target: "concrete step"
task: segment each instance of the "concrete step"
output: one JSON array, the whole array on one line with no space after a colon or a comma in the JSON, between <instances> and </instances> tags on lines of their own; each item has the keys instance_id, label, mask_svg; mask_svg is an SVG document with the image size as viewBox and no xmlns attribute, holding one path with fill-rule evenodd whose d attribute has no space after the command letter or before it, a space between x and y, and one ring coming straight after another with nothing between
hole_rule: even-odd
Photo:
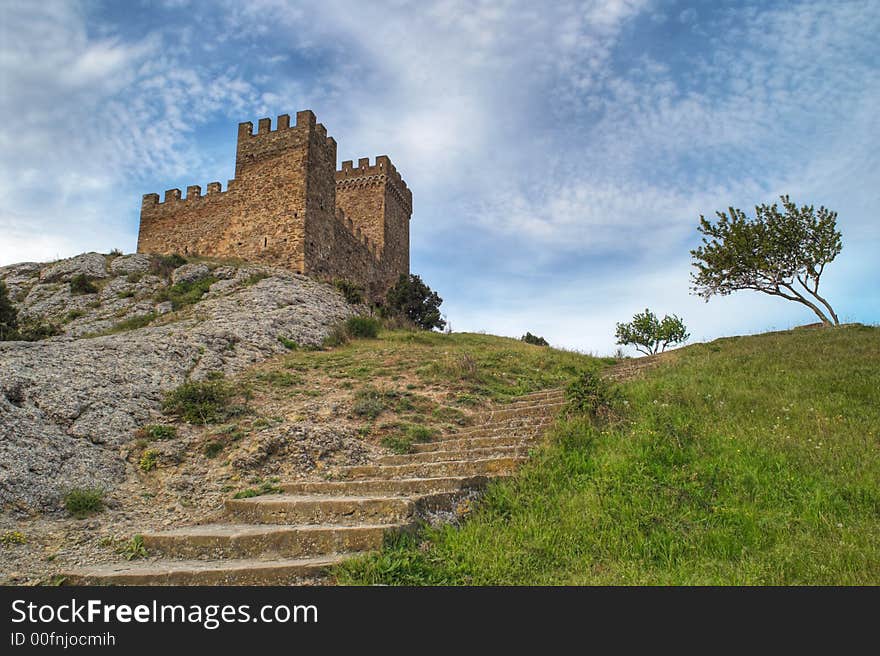
<instances>
[{"instance_id":1,"label":"concrete step","mask_svg":"<svg viewBox=\"0 0 880 656\"><path fill-rule=\"evenodd\" d=\"M476 490L485 487L491 477L483 475L473 475L471 476L458 476L394 479L378 478L380 479L287 482L280 485L285 493L295 494L358 495L409 495Z\"/></svg>"},{"instance_id":2,"label":"concrete step","mask_svg":"<svg viewBox=\"0 0 880 656\"><path fill-rule=\"evenodd\" d=\"M310 558L265 560L249 559L221 560L148 560L105 564L63 573L65 585L236 585L299 585L325 582L328 569L355 555L343 553Z\"/></svg>"},{"instance_id":3,"label":"concrete step","mask_svg":"<svg viewBox=\"0 0 880 656\"><path fill-rule=\"evenodd\" d=\"M540 434L530 435L521 435L500 433L496 436L475 437L454 439L448 439L423 443L413 444L413 453L425 453L443 451L450 451L521 445L526 446L537 442Z\"/></svg>"},{"instance_id":4,"label":"concrete step","mask_svg":"<svg viewBox=\"0 0 880 656\"><path fill-rule=\"evenodd\" d=\"M302 525L298 526L235 524L209 524L183 527L167 531L142 534L144 545L150 555L155 554L173 558L188 559L249 558L270 556L274 558L300 558L332 553L364 551L381 547L386 533L397 532L411 528L409 523L349 526L331 525Z\"/></svg>"},{"instance_id":5,"label":"concrete step","mask_svg":"<svg viewBox=\"0 0 880 656\"><path fill-rule=\"evenodd\" d=\"M528 454L528 446L518 444L517 445L497 446L458 449L456 450L420 452L382 456L377 459L377 464L384 465L399 465L415 463L423 463L449 461L464 461L496 457L515 456L524 456Z\"/></svg>"},{"instance_id":6,"label":"concrete step","mask_svg":"<svg viewBox=\"0 0 880 656\"><path fill-rule=\"evenodd\" d=\"M465 492L458 490L423 495L403 496L358 496L296 495L284 494L226 501L226 507L232 521L260 524L332 524L336 525L381 524L400 524L412 521L427 507L433 510L450 509Z\"/></svg>"},{"instance_id":7,"label":"concrete step","mask_svg":"<svg viewBox=\"0 0 880 656\"><path fill-rule=\"evenodd\" d=\"M519 396L515 398L513 402L517 402L538 401L550 398L565 398L565 388L553 388L551 389L543 390Z\"/></svg>"},{"instance_id":8,"label":"concrete step","mask_svg":"<svg viewBox=\"0 0 880 656\"><path fill-rule=\"evenodd\" d=\"M507 403L499 404L498 407L507 408L515 408L534 405L538 403L558 402L562 402L566 399L564 391L561 391L550 394L538 393L538 396L529 396L519 397Z\"/></svg>"},{"instance_id":9,"label":"concrete step","mask_svg":"<svg viewBox=\"0 0 880 656\"><path fill-rule=\"evenodd\" d=\"M349 480L383 478L413 478L484 475L512 473L526 458L522 457L501 457L496 458L462 461L447 461L427 463L419 463L399 465L367 465L343 467L338 470L340 476Z\"/></svg>"}]
</instances>

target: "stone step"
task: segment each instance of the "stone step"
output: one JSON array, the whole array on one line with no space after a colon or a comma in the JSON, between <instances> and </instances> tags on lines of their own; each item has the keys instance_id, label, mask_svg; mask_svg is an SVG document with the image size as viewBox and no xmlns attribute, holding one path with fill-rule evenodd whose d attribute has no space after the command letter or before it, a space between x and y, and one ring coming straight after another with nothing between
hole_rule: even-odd
<instances>
[{"instance_id":1,"label":"stone step","mask_svg":"<svg viewBox=\"0 0 880 656\"><path fill-rule=\"evenodd\" d=\"M351 480L370 478L412 478L462 476L470 476L480 474L510 474L527 458L521 457L501 457L496 458L462 461L447 461L427 463L419 463L399 465L364 465L339 468L338 472L341 477Z\"/></svg>"},{"instance_id":2,"label":"stone step","mask_svg":"<svg viewBox=\"0 0 880 656\"><path fill-rule=\"evenodd\" d=\"M167 531L142 534L144 545L150 555L155 554L173 558L188 559L248 558L269 556L277 558L299 558L328 554L369 550L381 547L386 533L397 532L410 528L409 523L349 526L331 525L303 525L299 526L234 524L209 524L183 527Z\"/></svg>"},{"instance_id":3,"label":"stone step","mask_svg":"<svg viewBox=\"0 0 880 656\"><path fill-rule=\"evenodd\" d=\"M299 585L325 582L330 568L355 555L343 553L303 559L258 560L254 559L216 560L149 560L113 563L63 573L63 585L195 585Z\"/></svg>"},{"instance_id":4,"label":"stone step","mask_svg":"<svg viewBox=\"0 0 880 656\"><path fill-rule=\"evenodd\" d=\"M495 410L485 411L478 413L475 417L475 424L485 424L509 419L519 417L552 417L565 407L566 403L553 401L555 402L541 403L511 408L507 408L503 406Z\"/></svg>"},{"instance_id":5,"label":"stone step","mask_svg":"<svg viewBox=\"0 0 880 656\"><path fill-rule=\"evenodd\" d=\"M543 390L519 396L515 398L513 402L533 401L546 399L547 398L565 398L565 388L553 388L551 389Z\"/></svg>"},{"instance_id":6,"label":"stone step","mask_svg":"<svg viewBox=\"0 0 880 656\"><path fill-rule=\"evenodd\" d=\"M295 494L338 495L402 495L425 494L475 490L484 488L491 478L484 475L474 475L472 476L459 476L395 479L373 479L322 481L299 481L280 484L285 493Z\"/></svg>"},{"instance_id":7,"label":"stone step","mask_svg":"<svg viewBox=\"0 0 880 656\"><path fill-rule=\"evenodd\" d=\"M530 396L518 397L507 403L502 403L497 407L508 408L514 408L533 405L538 403L557 402L562 402L566 399L564 391L559 391L551 394L537 393L541 396Z\"/></svg>"},{"instance_id":8,"label":"stone step","mask_svg":"<svg viewBox=\"0 0 880 656\"><path fill-rule=\"evenodd\" d=\"M332 524L345 525L368 524L398 524L413 521L426 507L432 510L451 509L457 500L466 493L460 490L413 496L358 496L302 495L281 494L244 499L231 499L226 501L226 507L232 521L261 524Z\"/></svg>"},{"instance_id":9,"label":"stone step","mask_svg":"<svg viewBox=\"0 0 880 656\"><path fill-rule=\"evenodd\" d=\"M539 434L529 435L521 435L500 433L496 436L475 437L454 439L448 439L423 443L413 444L413 453L427 453L441 451L450 451L507 446L528 445L537 441Z\"/></svg>"},{"instance_id":10,"label":"stone step","mask_svg":"<svg viewBox=\"0 0 880 656\"><path fill-rule=\"evenodd\" d=\"M384 465L399 465L415 463L423 463L449 461L464 461L494 457L515 456L524 456L528 454L528 447L520 444L514 445L467 448L445 451L433 451L381 456L377 460L377 464Z\"/></svg>"},{"instance_id":11,"label":"stone step","mask_svg":"<svg viewBox=\"0 0 880 656\"><path fill-rule=\"evenodd\" d=\"M527 436L542 432L551 425L552 420L543 418L527 418L526 420L515 425L509 425L504 422L492 422L475 427L459 431L447 433L431 443L442 442L446 440L479 437L488 437L514 434Z\"/></svg>"}]
</instances>

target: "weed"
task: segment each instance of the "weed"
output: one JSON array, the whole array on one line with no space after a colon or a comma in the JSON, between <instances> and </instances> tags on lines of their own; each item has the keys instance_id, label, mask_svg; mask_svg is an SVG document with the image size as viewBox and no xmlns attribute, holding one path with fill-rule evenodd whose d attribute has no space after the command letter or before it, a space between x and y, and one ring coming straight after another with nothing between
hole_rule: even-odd
<instances>
[{"instance_id":1,"label":"weed","mask_svg":"<svg viewBox=\"0 0 880 656\"><path fill-rule=\"evenodd\" d=\"M166 279L170 279L171 274L174 270L187 263L187 260L178 254L173 254L169 255L155 255L151 257L150 270L153 274Z\"/></svg>"},{"instance_id":2,"label":"weed","mask_svg":"<svg viewBox=\"0 0 880 656\"><path fill-rule=\"evenodd\" d=\"M0 535L0 544L5 547L25 544L27 540L25 535L19 531L8 530L1 534Z\"/></svg>"},{"instance_id":3,"label":"weed","mask_svg":"<svg viewBox=\"0 0 880 656\"><path fill-rule=\"evenodd\" d=\"M64 320L65 323L68 323L85 315L87 313L83 310L76 309L70 311L65 315Z\"/></svg>"},{"instance_id":4,"label":"weed","mask_svg":"<svg viewBox=\"0 0 880 656\"><path fill-rule=\"evenodd\" d=\"M242 286L247 287L252 286L261 281L269 277L269 274L262 272L256 272L241 282Z\"/></svg>"},{"instance_id":5,"label":"weed","mask_svg":"<svg viewBox=\"0 0 880 656\"><path fill-rule=\"evenodd\" d=\"M233 495L233 499L238 499L251 498L264 495L273 494L279 494L283 492L282 488L274 484L270 481L266 481L255 488L249 488L238 492Z\"/></svg>"},{"instance_id":6,"label":"weed","mask_svg":"<svg viewBox=\"0 0 880 656\"><path fill-rule=\"evenodd\" d=\"M323 340L322 345L326 348L333 348L345 345L350 341L350 335L345 323L341 323L334 326L328 335Z\"/></svg>"},{"instance_id":7,"label":"weed","mask_svg":"<svg viewBox=\"0 0 880 656\"><path fill-rule=\"evenodd\" d=\"M618 391L594 373L587 371L575 378L566 388L566 395L569 411L576 414L586 415L594 419L608 419L616 416L615 408L620 406L620 396Z\"/></svg>"},{"instance_id":8,"label":"weed","mask_svg":"<svg viewBox=\"0 0 880 656\"><path fill-rule=\"evenodd\" d=\"M149 555L144 544L143 537L139 534L135 534L126 542L117 549L117 551L125 560L129 561L137 559L145 558Z\"/></svg>"},{"instance_id":9,"label":"weed","mask_svg":"<svg viewBox=\"0 0 880 656\"><path fill-rule=\"evenodd\" d=\"M156 468L158 463L159 451L148 449L143 451L139 460L138 465L139 469L143 472L149 472Z\"/></svg>"},{"instance_id":10,"label":"weed","mask_svg":"<svg viewBox=\"0 0 880 656\"><path fill-rule=\"evenodd\" d=\"M142 279L145 273L139 272L133 272L126 275L126 281L133 284L139 283Z\"/></svg>"},{"instance_id":11,"label":"weed","mask_svg":"<svg viewBox=\"0 0 880 656\"><path fill-rule=\"evenodd\" d=\"M225 447L224 441L213 440L206 443L203 448L203 453L205 457L211 459L217 456Z\"/></svg>"},{"instance_id":12,"label":"weed","mask_svg":"<svg viewBox=\"0 0 880 656\"><path fill-rule=\"evenodd\" d=\"M382 413L386 406L384 394L373 386L366 386L357 392L355 396L355 401L352 410L356 416L374 419Z\"/></svg>"},{"instance_id":13,"label":"weed","mask_svg":"<svg viewBox=\"0 0 880 656\"><path fill-rule=\"evenodd\" d=\"M67 511L74 517L80 519L99 512L104 509L104 490L100 488L72 488L66 495L64 499L64 504Z\"/></svg>"},{"instance_id":14,"label":"weed","mask_svg":"<svg viewBox=\"0 0 880 656\"><path fill-rule=\"evenodd\" d=\"M120 292L117 295L119 299L133 298L136 294L135 290L124 290Z\"/></svg>"},{"instance_id":15,"label":"weed","mask_svg":"<svg viewBox=\"0 0 880 656\"><path fill-rule=\"evenodd\" d=\"M175 311L198 302L209 290L211 286L218 280L214 277L211 276L194 281L180 282L161 290L154 295L154 299L159 302L163 302L170 301Z\"/></svg>"}]
</instances>

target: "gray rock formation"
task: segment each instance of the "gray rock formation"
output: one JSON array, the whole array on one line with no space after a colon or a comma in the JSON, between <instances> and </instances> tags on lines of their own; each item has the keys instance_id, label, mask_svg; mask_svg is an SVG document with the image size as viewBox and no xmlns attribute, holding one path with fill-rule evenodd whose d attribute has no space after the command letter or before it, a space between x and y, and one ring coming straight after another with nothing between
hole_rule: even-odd
<instances>
[{"instance_id":1,"label":"gray rock formation","mask_svg":"<svg viewBox=\"0 0 880 656\"><path fill-rule=\"evenodd\" d=\"M65 334L38 342L0 342L0 508L30 510L56 510L64 494L72 487L93 486L112 488L125 475L120 447L132 439L134 430L156 418L164 392L189 379L201 379L214 370L231 375L284 350L280 336L304 345L320 343L334 324L353 314L353 310L333 288L287 271L259 266L219 267L212 273L219 279L198 303L173 311L164 293L170 281L148 274L149 260L139 254L112 258L89 253L49 265L20 264L0 268L0 278L5 280L23 318L61 323ZM96 294L73 295L65 280L81 272L100 283ZM137 316L152 322L144 327L125 329ZM86 336L112 329L112 334Z\"/></svg>"}]
</instances>

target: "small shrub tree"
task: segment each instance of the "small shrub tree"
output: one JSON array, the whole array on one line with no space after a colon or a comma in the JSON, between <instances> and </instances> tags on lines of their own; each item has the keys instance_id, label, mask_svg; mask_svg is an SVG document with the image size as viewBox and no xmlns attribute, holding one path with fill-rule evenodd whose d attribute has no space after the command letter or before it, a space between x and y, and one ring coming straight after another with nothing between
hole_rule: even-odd
<instances>
[{"instance_id":1,"label":"small shrub tree","mask_svg":"<svg viewBox=\"0 0 880 656\"><path fill-rule=\"evenodd\" d=\"M821 206L817 212L812 205L799 207L786 196L780 196L785 214L779 211L776 204L756 206L756 219L749 219L742 210L730 207L729 213L717 212L718 221L714 223L701 216L698 230L703 236L702 245L691 252L696 272L692 273L693 292L708 301L713 295L727 295L737 290L750 289L800 303L811 309L826 326L839 325L839 319L829 302L818 293L820 278L825 268L842 251L842 236L836 227L837 213Z\"/></svg>"},{"instance_id":2,"label":"small shrub tree","mask_svg":"<svg viewBox=\"0 0 880 656\"><path fill-rule=\"evenodd\" d=\"M84 274L77 274L70 279L70 290L72 294L77 295L93 294L98 292L98 288L94 284L90 278Z\"/></svg>"},{"instance_id":3,"label":"small shrub tree","mask_svg":"<svg viewBox=\"0 0 880 656\"><path fill-rule=\"evenodd\" d=\"M442 318L439 308L443 301L441 297L427 286L418 275L412 274L408 275L402 274L397 282L389 291L387 295L387 304L390 310L406 317L418 326L426 330L437 329L442 331L447 322Z\"/></svg>"},{"instance_id":4,"label":"small shrub tree","mask_svg":"<svg viewBox=\"0 0 880 656\"><path fill-rule=\"evenodd\" d=\"M522 336L520 340L528 344L539 346L549 346L549 344L545 338L527 332L524 336Z\"/></svg>"},{"instance_id":5,"label":"small shrub tree","mask_svg":"<svg viewBox=\"0 0 880 656\"><path fill-rule=\"evenodd\" d=\"M637 313L629 323L618 323L616 327L617 344L626 345L634 345L639 352L649 355L664 351L668 346L682 343L690 337L682 320L675 315L665 315L661 321L653 312L646 308L643 313Z\"/></svg>"},{"instance_id":6,"label":"small shrub tree","mask_svg":"<svg viewBox=\"0 0 880 656\"><path fill-rule=\"evenodd\" d=\"M14 306L9 296L7 288L4 281L0 281L0 341L4 341L16 339L18 326L17 315L17 310Z\"/></svg>"},{"instance_id":7,"label":"small shrub tree","mask_svg":"<svg viewBox=\"0 0 880 656\"><path fill-rule=\"evenodd\" d=\"M616 416L615 408L620 402L620 395L617 389L611 386L594 372L586 371L577 376L566 388L566 396L569 413L586 415L593 419L611 419Z\"/></svg>"},{"instance_id":8,"label":"small shrub tree","mask_svg":"<svg viewBox=\"0 0 880 656\"><path fill-rule=\"evenodd\" d=\"M346 322L346 328L351 337L356 338L374 339L378 336L381 325L380 321L372 317L356 316L352 316Z\"/></svg>"}]
</instances>

